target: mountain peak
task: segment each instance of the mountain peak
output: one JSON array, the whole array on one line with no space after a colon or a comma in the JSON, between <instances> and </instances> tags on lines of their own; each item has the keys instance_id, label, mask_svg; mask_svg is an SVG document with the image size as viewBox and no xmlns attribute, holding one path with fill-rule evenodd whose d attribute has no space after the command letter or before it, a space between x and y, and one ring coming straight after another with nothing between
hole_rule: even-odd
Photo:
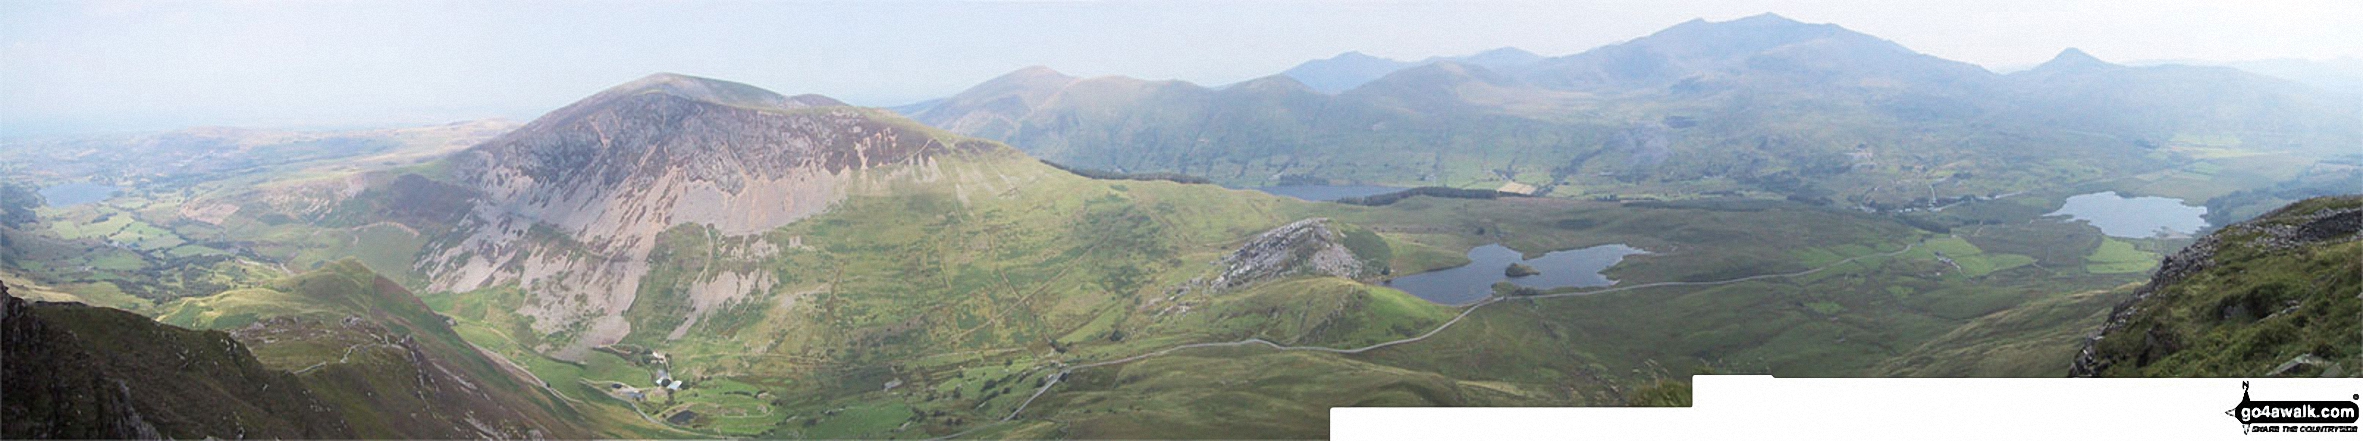
<instances>
[{"instance_id":1,"label":"mountain peak","mask_svg":"<svg viewBox=\"0 0 2363 441\"><path fill-rule=\"evenodd\" d=\"M1050 78L1073 79L1075 78L1047 66L1039 65L1034 65L1021 68L996 78L996 80L1003 79L1027 79Z\"/></svg>"},{"instance_id":2,"label":"mountain peak","mask_svg":"<svg viewBox=\"0 0 2363 441\"><path fill-rule=\"evenodd\" d=\"M2106 62L2095 57L2077 48L2070 47L2065 49L2054 57L2053 62L2094 63L2108 64Z\"/></svg>"},{"instance_id":3,"label":"mountain peak","mask_svg":"<svg viewBox=\"0 0 2363 441\"><path fill-rule=\"evenodd\" d=\"M1317 91L1334 94L1352 88L1412 64L1403 61L1373 56L1356 51L1349 51L1329 58L1304 62L1280 73L1296 80Z\"/></svg>"},{"instance_id":4,"label":"mountain peak","mask_svg":"<svg viewBox=\"0 0 2363 441\"><path fill-rule=\"evenodd\" d=\"M1083 79L1043 66L1030 66L991 79L955 96L955 99L984 99L1013 94L1025 96L1028 103L1037 102L1071 83Z\"/></svg>"},{"instance_id":5,"label":"mountain peak","mask_svg":"<svg viewBox=\"0 0 2363 441\"><path fill-rule=\"evenodd\" d=\"M1502 47L1465 56L1455 57L1442 57L1432 58L1426 61L1452 61L1481 66L1491 69L1506 69L1531 63L1544 59L1544 57L1525 50L1514 47Z\"/></svg>"},{"instance_id":6,"label":"mountain peak","mask_svg":"<svg viewBox=\"0 0 2363 441\"><path fill-rule=\"evenodd\" d=\"M1517 71L1526 82L1546 87L1574 89L1625 89L1663 87L1703 73L1758 74L1768 79L1855 84L1871 77L1890 79L1911 78L1915 82L1976 81L1968 65L1925 56L1893 42L1832 24L1805 23L1769 13L1718 22L1691 20L1636 39L1575 54L1536 62L1534 67Z\"/></svg>"},{"instance_id":7,"label":"mountain peak","mask_svg":"<svg viewBox=\"0 0 2363 441\"><path fill-rule=\"evenodd\" d=\"M1520 57L1539 56L1536 54L1516 47L1506 46L1477 53L1466 58L1497 57Z\"/></svg>"},{"instance_id":8,"label":"mountain peak","mask_svg":"<svg viewBox=\"0 0 2363 441\"><path fill-rule=\"evenodd\" d=\"M2052 59L2036 67L2033 71L2044 71L2048 72L2116 67L2117 65L2102 60L2076 48L2071 47L2063 50Z\"/></svg>"},{"instance_id":9,"label":"mountain peak","mask_svg":"<svg viewBox=\"0 0 2363 441\"><path fill-rule=\"evenodd\" d=\"M1731 54L1752 53L1780 46L1813 40L1833 38L1876 41L1880 39L1831 24L1810 24L1797 21L1775 14L1767 13L1727 21L1715 22L1697 19L1682 23L1630 42L1685 52Z\"/></svg>"},{"instance_id":10,"label":"mountain peak","mask_svg":"<svg viewBox=\"0 0 2363 441\"><path fill-rule=\"evenodd\" d=\"M1431 100L1435 97L1449 95L1453 89L1465 84L1482 84L1499 85L1512 84L1517 81L1480 66L1446 60L1424 64L1399 70L1344 93L1361 96L1428 97L1422 100Z\"/></svg>"},{"instance_id":11,"label":"mountain peak","mask_svg":"<svg viewBox=\"0 0 2363 441\"><path fill-rule=\"evenodd\" d=\"M1275 74L1246 81L1229 86L1224 90L1233 90L1268 93L1276 92L1287 93L1319 93L1295 78L1285 75Z\"/></svg>"},{"instance_id":12,"label":"mountain peak","mask_svg":"<svg viewBox=\"0 0 2363 441\"><path fill-rule=\"evenodd\" d=\"M1764 13L1734 20L1730 22L1739 23L1754 23L1777 24L1806 24L1771 12Z\"/></svg>"},{"instance_id":13,"label":"mountain peak","mask_svg":"<svg viewBox=\"0 0 2363 441\"><path fill-rule=\"evenodd\" d=\"M820 106L844 106L842 102L824 96L808 94L789 97L758 87L742 83L668 72L660 72L618 85L604 91L599 95L610 97L619 97L653 93L669 95L702 102L742 107L775 108L783 109Z\"/></svg>"},{"instance_id":14,"label":"mountain peak","mask_svg":"<svg viewBox=\"0 0 2363 441\"><path fill-rule=\"evenodd\" d=\"M870 169L915 170L947 155L995 151L997 145L966 140L884 112L846 107L795 108L835 101L811 96L790 98L745 84L679 75L655 75L607 90L543 116L525 126L451 156L454 191L477 194L459 214L446 252L422 258L434 290L461 290L558 274L568 274L522 285L535 300L518 312L537 318L535 332L580 331L563 340L545 340L560 359L579 360L597 346L613 344L633 335L667 335L679 322L659 327L621 315L634 301L646 269L609 262L645 262L669 227L696 223L729 236L756 235L823 212L871 178ZM528 226L565 236L566 250L610 257L614 260L524 259L557 251L538 241L514 241Z\"/></svg>"},{"instance_id":15,"label":"mountain peak","mask_svg":"<svg viewBox=\"0 0 2363 441\"><path fill-rule=\"evenodd\" d=\"M1828 30L1839 27L1829 24L1815 24L1805 23L1772 13L1765 13L1724 21L1711 21L1700 18L1695 18L1660 31L1657 35L1692 33L1704 32L1727 35L1745 33L1809 32L1815 30L1822 30L1814 36L1819 36Z\"/></svg>"}]
</instances>

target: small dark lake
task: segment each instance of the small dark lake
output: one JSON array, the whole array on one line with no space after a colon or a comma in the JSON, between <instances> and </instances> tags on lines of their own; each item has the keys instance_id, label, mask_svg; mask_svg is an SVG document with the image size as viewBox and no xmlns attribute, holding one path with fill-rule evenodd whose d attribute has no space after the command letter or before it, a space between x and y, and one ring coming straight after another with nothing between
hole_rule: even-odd
<instances>
[{"instance_id":1,"label":"small dark lake","mask_svg":"<svg viewBox=\"0 0 2363 441\"><path fill-rule=\"evenodd\" d=\"M1295 198L1310 201L1332 201L1349 197L1362 197L1399 191L1405 189L1396 187L1361 185L1288 185L1280 186L1257 187L1252 189L1270 194Z\"/></svg>"},{"instance_id":2,"label":"small dark lake","mask_svg":"<svg viewBox=\"0 0 2363 441\"><path fill-rule=\"evenodd\" d=\"M2207 212L2205 207L2185 205L2181 199L2161 197L2125 197L2115 192L2100 192L2067 197L2064 207L2046 216L2066 215L2075 220L2083 220L2101 229L2106 235L2118 237L2144 238L2166 233L2173 235L2190 235L2207 227L2208 223L2202 218Z\"/></svg>"},{"instance_id":3,"label":"small dark lake","mask_svg":"<svg viewBox=\"0 0 2363 441\"><path fill-rule=\"evenodd\" d=\"M1584 287L1608 286L1616 282L1599 273L1619 262L1627 255L1647 253L1618 243L1579 249L1551 252L1533 259L1523 259L1519 252L1497 244L1491 244L1471 249L1466 256L1473 262L1462 266L1399 277L1388 282L1389 286L1439 304L1456 305L1472 303L1491 295L1493 283L1506 280L1519 285L1533 288ZM1504 274L1505 267L1513 263L1521 263L1539 270L1540 274L1511 278Z\"/></svg>"},{"instance_id":4,"label":"small dark lake","mask_svg":"<svg viewBox=\"0 0 2363 441\"><path fill-rule=\"evenodd\" d=\"M112 197L118 192L119 188L113 186L91 183L67 183L43 188L37 191L49 206L58 207L70 206L97 202Z\"/></svg>"}]
</instances>

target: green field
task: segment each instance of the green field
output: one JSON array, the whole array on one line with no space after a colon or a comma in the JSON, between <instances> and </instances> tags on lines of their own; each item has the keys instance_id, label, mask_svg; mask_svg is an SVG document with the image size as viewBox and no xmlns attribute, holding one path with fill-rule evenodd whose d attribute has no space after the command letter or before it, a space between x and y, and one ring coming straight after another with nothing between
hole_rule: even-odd
<instances>
[{"instance_id":1,"label":"green field","mask_svg":"<svg viewBox=\"0 0 2363 441\"><path fill-rule=\"evenodd\" d=\"M2157 265L2158 255L2136 249L2133 244L2112 238L2104 241L2099 248L2086 257L2088 271L2098 274L2133 273L2144 272Z\"/></svg>"}]
</instances>

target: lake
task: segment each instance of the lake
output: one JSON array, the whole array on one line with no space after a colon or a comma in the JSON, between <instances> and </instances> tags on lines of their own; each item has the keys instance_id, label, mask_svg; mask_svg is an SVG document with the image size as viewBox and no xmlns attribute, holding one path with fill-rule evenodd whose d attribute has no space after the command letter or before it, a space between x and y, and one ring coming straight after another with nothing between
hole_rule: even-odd
<instances>
[{"instance_id":1,"label":"lake","mask_svg":"<svg viewBox=\"0 0 2363 441\"><path fill-rule=\"evenodd\" d=\"M1363 197L1400 191L1405 188L1382 186L1358 185L1288 185L1282 186L1257 187L1253 189L1270 194L1295 198L1310 201L1332 201L1349 197Z\"/></svg>"},{"instance_id":2,"label":"lake","mask_svg":"<svg viewBox=\"0 0 2363 441\"><path fill-rule=\"evenodd\" d=\"M1492 284L1505 280L1523 286L1541 289L1564 287L1588 287L1607 286L1616 283L1599 272L1619 262L1627 255L1647 253L1642 250L1619 244L1604 245L1580 249L1551 252L1533 259L1523 259L1521 253L1498 244L1491 244L1471 249L1466 256L1473 262L1463 266L1399 277L1388 282L1389 286L1439 304L1456 305L1472 303L1492 295ZM1521 263L1539 270L1540 274L1513 278L1505 276L1504 270L1510 263Z\"/></svg>"},{"instance_id":3,"label":"lake","mask_svg":"<svg viewBox=\"0 0 2363 441\"><path fill-rule=\"evenodd\" d=\"M101 201L114 196L118 191L118 187L92 183L69 183L47 187L37 191L49 206L60 207L77 205Z\"/></svg>"},{"instance_id":4,"label":"lake","mask_svg":"<svg viewBox=\"0 0 2363 441\"><path fill-rule=\"evenodd\" d=\"M2061 210L2047 214L2047 216L2065 215L2077 220L2085 221L2101 229L2108 236L2138 238L2153 237L2163 232L2175 235L2191 235L2209 226L2202 217L2207 211L2205 207L2185 205L2181 199L2161 197L2125 197L2115 192L2105 192L2070 196Z\"/></svg>"}]
</instances>

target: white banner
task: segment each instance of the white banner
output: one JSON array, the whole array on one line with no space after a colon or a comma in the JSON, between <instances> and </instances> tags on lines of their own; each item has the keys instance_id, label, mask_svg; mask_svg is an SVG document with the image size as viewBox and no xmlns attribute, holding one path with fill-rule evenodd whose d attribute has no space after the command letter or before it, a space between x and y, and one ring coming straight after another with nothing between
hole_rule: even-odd
<instances>
[{"instance_id":1,"label":"white banner","mask_svg":"<svg viewBox=\"0 0 2363 441\"><path fill-rule=\"evenodd\" d=\"M1769 376L1705 375L1693 377L1694 408L1336 408L1331 411L1331 437L1338 440L1703 439L1828 439L2000 440L2363 439L2356 431L2356 405L2363 400L2363 379L2282 379L2194 378L2136 379L2003 379L1777 378Z\"/></svg>"}]
</instances>

